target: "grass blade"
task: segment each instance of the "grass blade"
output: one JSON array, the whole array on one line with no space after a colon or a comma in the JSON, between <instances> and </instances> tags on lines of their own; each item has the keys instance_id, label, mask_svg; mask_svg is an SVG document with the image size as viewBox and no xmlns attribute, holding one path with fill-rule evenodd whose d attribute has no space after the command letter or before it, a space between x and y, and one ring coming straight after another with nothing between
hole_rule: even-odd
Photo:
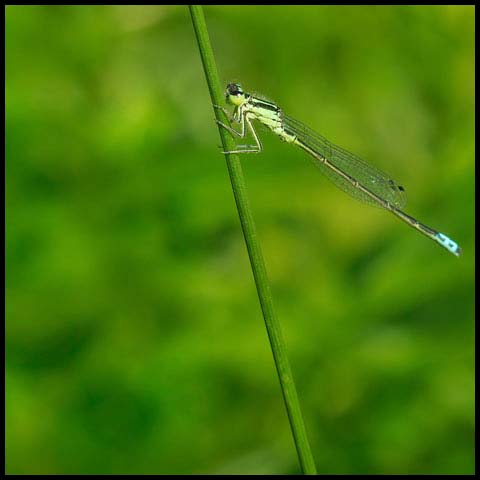
<instances>
[{"instance_id":1,"label":"grass blade","mask_svg":"<svg viewBox=\"0 0 480 480\"><path fill-rule=\"evenodd\" d=\"M259 299L269 338L285 404L301 467L304 474L317 474L306 432L281 329L274 312L273 301L261 248L256 232L252 214L249 204L241 165L238 155L226 154L226 160L229 174L237 208L246 244ZM218 105L222 103L223 97L215 61L202 8L201 6L189 6L190 12L212 102ZM219 131L224 151L234 150L235 144L229 133L219 126ZM229 123L223 111L214 108L216 118L224 123Z\"/></svg>"}]
</instances>

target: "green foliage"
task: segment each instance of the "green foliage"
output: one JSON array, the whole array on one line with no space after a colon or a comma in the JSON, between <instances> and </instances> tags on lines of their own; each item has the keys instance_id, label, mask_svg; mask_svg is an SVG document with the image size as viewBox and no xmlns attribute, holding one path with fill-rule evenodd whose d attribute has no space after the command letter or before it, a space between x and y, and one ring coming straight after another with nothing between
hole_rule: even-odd
<instances>
[{"instance_id":1,"label":"green foliage","mask_svg":"<svg viewBox=\"0 0 480 480\"><path fill-rule=\"evenodd\" d=\"M187 9L167 6L8 6L6 16L6 473L297 473L297 463L245 249ZM387 7L250 7L206 7L211 39L223 81L240 80L246 90L261 92L323 135L389 173L408 189L409 203L406 211L452 237L464 250L459 260L383 211L356 203L321 176L301 152L264 133L264 153L242 161L279 318L282 323L314 456L323 473L474 473L474 8L449 6Z\"/></svg>"}]
</instances>

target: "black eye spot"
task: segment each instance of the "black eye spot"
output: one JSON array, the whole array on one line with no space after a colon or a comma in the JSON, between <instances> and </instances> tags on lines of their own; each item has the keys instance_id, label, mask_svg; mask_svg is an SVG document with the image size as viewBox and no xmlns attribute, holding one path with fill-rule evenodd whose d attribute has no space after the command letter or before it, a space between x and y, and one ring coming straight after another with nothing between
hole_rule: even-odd
<instances>
[{"instance_id":1,"label":"black eye spot","mask_svg":"<svg viewBox=\"0 0 480 480\"><path fill-rule=\"evenodd\" d=\"M241 89L238 84L237 84L232 83L227 86L227 90L228 94L233 95L237 95L241 93L242 92Z\"/></svg>"}]
</instances>

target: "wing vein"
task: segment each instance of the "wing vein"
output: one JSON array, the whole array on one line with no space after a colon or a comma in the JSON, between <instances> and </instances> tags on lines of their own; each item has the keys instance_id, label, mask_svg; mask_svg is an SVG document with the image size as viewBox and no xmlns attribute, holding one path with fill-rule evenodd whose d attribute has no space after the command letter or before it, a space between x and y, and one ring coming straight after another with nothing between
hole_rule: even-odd
<instances>
[{"instance_id":1,"label":"wing vein","mask_svg":"<svg viewBox=\"0 0 480 480\"><path fill-rule=\"evenodd\" d=\"M404 188L379 169L367 163L348 151L332 143L297 120L282 114L282 123L287 132L296 136L300 140L330 162L337 168L355 179L363 186L397 208L403 208L406 204L406 194ZM350 182L319 160L311 156L316 166L338 187L356 199L371 205L380 206L374 199L364 192L357 188Z\"/></svg>"}]
</instances>

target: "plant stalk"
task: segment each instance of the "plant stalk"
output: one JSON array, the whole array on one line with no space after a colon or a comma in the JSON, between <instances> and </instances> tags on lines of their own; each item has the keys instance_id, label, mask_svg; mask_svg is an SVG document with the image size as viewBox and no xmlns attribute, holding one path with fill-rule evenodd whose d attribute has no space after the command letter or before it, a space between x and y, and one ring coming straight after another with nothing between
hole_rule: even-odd
<instances>
[{"instance_id":1,"label":"plant stalk","mask_svg":"<svg viewBox=\"0 0 480 480\"><path fill-rule=\"evenodd\" d=\"M245 183L240 161L238 154L226 154L227 166L253 274L260 303L278 375L283 396L301 468L304 474L316 474L316 469L306 432L295 386L280 325L274 313L273 301L263 257L247 195ZM212 102L215 105L221 105L223 101L222 91L202 7L198 6L189 6L191 17ZM235 144L230 134L219 125L219 131L224 151L229 151L235 149ZM229 124L226 114L221 110L214 108L216 119L224 123Z\"/></svg>"}]
</instances>

